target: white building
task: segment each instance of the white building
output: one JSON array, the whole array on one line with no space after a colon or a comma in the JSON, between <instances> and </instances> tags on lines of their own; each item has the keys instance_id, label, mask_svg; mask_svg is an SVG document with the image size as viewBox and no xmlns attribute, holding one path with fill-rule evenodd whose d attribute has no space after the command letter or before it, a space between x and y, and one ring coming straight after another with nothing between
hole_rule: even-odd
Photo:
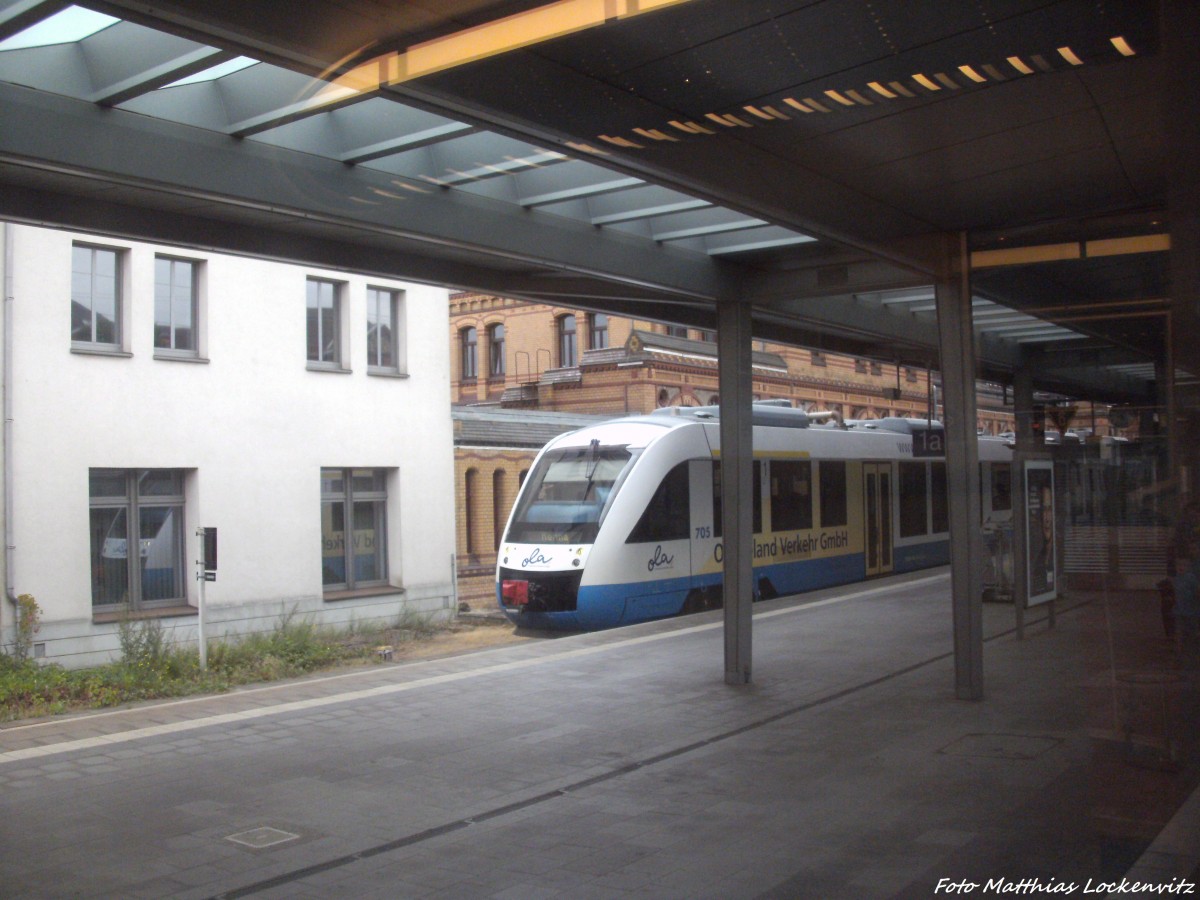
<instances>
[{"instance_id":1,"label":"white building","mask_svg":"<svg viewBox=\"0 0 1200 900\"><path fill-rule=\"evenodd\" d=\"M12 642L16 596L31 593L43 612L34 654L72 666L106 661L118 647L117 624L129 612L160 617L172 640L196 641L200 526L218 528L217 580L205 584L206 635L273 629L288 614L327 624L393 620L406 611L449 617L453 609L454 495L448 352L444 338L449 298L443 289L308 267L2 223L4 239L5 583L0 642Z\"/></svg>"}]
</instances>

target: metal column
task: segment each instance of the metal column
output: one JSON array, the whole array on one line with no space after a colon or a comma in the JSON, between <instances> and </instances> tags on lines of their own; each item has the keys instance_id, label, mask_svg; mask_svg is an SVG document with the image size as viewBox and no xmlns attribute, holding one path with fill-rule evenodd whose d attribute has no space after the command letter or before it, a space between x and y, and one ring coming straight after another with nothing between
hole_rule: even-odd
<instances>
[{"instance_id":1,"label":"metal column","mask_svg":"<svg viewBox=\"0 0 1200 900\"><path fill-rule=\"evenodd\" d=\"M753 489L752 392L752 318L750 305L727 300L718 305L718 339L722 497L722 528L724 584L725 683L733 685L749 684L751 680L753 561L752 493Z\"/></svg>"},{"instance_id":2,"label":"metal column","mask_svg":"<svg viewBox=\"0 0 1200 900\"><path fill-rule=\"evenodd\" d=\"M945 237L942 270L935 288L939 337L940 364L944 396L944 418L947 452L946 467L950 514L950 538L956 694L959 699L979 700L983 698L982 633L982 593L983 545L980 521L978 450L976 426L976 364L972 324L969 261L965 234Z\"/></svg>"},{"instance_id":3,"label":"metal column","mask_svg":"<svg viewBox=\"0 0 1200 900\"><path fill-rule=\"evenodd\" d=\"M1163 32L1164 95L1172 98L1170 115L1166 117L1166 136L1168 184L1167 195L1171 242L1170 259L1171 315L1169 321L1165 385L1160 382L1160 398L1164 393L1167 406L1165 420L1172 477L1177 479L1181 504L1200 497L1200 391L1195 376L1200 375L1200 343L1195 339L1200 330L1200 207L1195 200L1200 192L1200 168L1195 165L1200 149L1200 100L1193 88L1200 73L1200 59L1195 50L1200 37L1200 6L1192 0L1167 0L1162 5L1164 21L1170 24ZM1186 372L1189 377L1177 381L1179 372Z\"/></svg>"}]
</instances>

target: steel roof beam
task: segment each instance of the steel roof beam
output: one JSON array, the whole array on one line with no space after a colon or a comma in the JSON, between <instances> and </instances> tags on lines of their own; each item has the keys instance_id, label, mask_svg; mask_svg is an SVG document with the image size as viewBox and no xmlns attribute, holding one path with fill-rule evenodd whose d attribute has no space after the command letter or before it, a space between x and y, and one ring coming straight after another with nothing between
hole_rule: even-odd
<instances>
[{"instance_id":1,"label":"steel roof beam","mask_svg":"<svg viewBox=\"0 0 1200 900\"><path fill-rule=\"evenodd\" d=\"M589 201L591 225L612 225L638 221L685 211L711 208L711 204L703 199L688 196L672 190L652 185L644 185L630 190L593 196Z\"/></svg>"},{"instance_id":2,"label":"steel roof beam","mask_svg":"<svg viewBox=\"0 0 1200 900\"><path fill-rule=\"evenodd\" d=\"M280 213L296 220L331 223L379 237L391 236L431 247L457 248L511 262L562 269L669 293L714 300L732 289L733 270L702 256L602 232L587 226L457 192L426 190L398 191L392 177L376 171L216 134L38 91L0 83L0 106L6 112L6 127L0 130L0 160L86 176L96 184L152 185L169 194L191 198L197 206L226 204Z\"/></svg>"},{"instance_id":3,"label":"steel roof beam","mask_svg":"<svg viewBox=\"0 0 1200 900\"><path fill-rule=\"evenodd\" d=\"M814 242L814 238L772 225L740 230L731 234L708 236L703 241L706 252L713 256L804 244Z\"/></svg>"},{"instance_id":4,"label":"steel roof beam","mask_svg":"<svg viewBox=\"0 0 1200 900\"><path fill-rule=\"evenodd\" d=\"M526 208L531 208L634 189L645 184L641 179L618 175L608 170L582 161L570 160L563 165L516 174L514 178L519 203Z\"/></svg>"},{"instance_id":5,"label":"steel roof beam","mask_svg":"<svg viewBox=\"0 0 1200 900\"><path fill-rule=\"evenodd\" d=\"M114 106L131 100L135 97L160 88L234 58L234 54L211 47L199 47L181 56L177 56L97 90L86 98L102 106Z\"/></svg>"},{"instance_id":6,"label":"steel roof beam","mask_svg":"<svg viewBox=\"0 0 1200 900\"><path fill-rule=\"evenodd\" d=\"M447 121L447 123L364 146L357 147L338 156L339 161L349 164L361 164L432 144L475 133L477 129L467 124Z\"/></svg>"}]
</instances>

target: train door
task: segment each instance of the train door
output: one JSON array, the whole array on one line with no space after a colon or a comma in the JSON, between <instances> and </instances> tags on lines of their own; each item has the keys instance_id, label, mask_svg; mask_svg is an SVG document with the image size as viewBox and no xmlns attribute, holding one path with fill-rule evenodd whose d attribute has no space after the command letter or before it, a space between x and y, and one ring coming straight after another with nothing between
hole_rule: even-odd
<instances>
[{"instance_id":1,"label":"train door","mask_svg":"<svg viewBox=\"0 0 1200 900\"><path fill-rule=\"evenodd\" d=\"M721 542L719 464L708 458L689 461L690 504L691 518L690 532L691 572L691 587L683 607L683 612L695 612L717 608L721 605L723 574L723 559Z\"/></svg>"},{"instance_id":2,"label":"train door","mask_svg":"<svg viewBox=\"0 0 1200 900\"><path fill-rule=\"evenodd\" d=\"M864 463L863 468L863 487L866 576L887 574L893 569L892 546L892 468L890 463Z\"/></svg>"}]
</instances>

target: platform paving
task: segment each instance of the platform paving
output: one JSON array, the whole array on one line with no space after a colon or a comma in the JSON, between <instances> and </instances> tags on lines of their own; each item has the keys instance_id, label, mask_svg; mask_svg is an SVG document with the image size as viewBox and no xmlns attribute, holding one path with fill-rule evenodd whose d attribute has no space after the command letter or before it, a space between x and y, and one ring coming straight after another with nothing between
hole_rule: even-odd
<instances>
[{"instance_id":1,"label":"platform paving","mask_svg":"<svg viewBox=\"0 0 1200 900\"><path fill-rule=\"evenodd\" d=\"M1197 670L1163 635L1155 596L1144 594L1069 594L1057 601L1054 628L1036 611L1018 641L1011 605L985 604L984 701L955 699L948 572L938 570L756 605L751 686L724 685L720 612L605 632L532 642L441 660L379 667L208 697L0 728L0 896L128 898L817 898L1058 895L1173 896L1200 879L1200 826Z\"/></svg>"}]
</instances>

